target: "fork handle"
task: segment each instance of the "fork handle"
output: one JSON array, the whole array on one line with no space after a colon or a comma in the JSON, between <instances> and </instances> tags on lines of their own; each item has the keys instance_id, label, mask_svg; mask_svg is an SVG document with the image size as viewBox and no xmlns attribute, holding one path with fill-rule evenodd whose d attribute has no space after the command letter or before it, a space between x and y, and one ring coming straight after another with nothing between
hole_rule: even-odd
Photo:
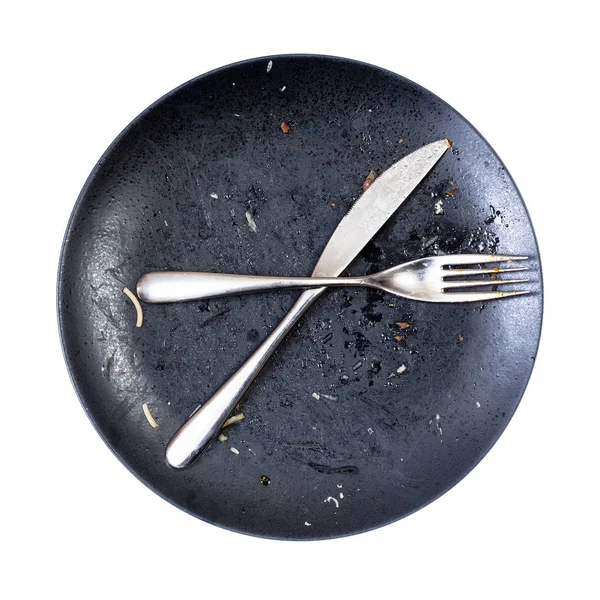
<instances>
[{"instance_id":1,"label":"fork handle","mask_svg":"<svg viewBox=\"0 0 600 600\"><path fill-rule=\"evenodd\" d=\"M166 303L196 300L268 290L273 290L289 288L299 288L352 285L356 286L365 285L364 278L347 278L327 277L323 278L303 277L281 277L242 275L202 272L160 271L145 274L138 280L136 290L140 299L148 303Z\"/></svg>"},{"instance_id":2,"label":"fork handle","mask_svg":"<svg viewBox=\"0 0 600 600\"><path fill-rule=\"evenodd\" d=\"M189 466L208 446L220 430L224 422L269 358L287 334L305 312L326 288L322 287L303 292L291 309L263 342L229 379L225 382L213 396L202 405L197 408L173 437L167 446L166 455L167 462L173 467L179 469Z\"/></svg>"}]
</instances>

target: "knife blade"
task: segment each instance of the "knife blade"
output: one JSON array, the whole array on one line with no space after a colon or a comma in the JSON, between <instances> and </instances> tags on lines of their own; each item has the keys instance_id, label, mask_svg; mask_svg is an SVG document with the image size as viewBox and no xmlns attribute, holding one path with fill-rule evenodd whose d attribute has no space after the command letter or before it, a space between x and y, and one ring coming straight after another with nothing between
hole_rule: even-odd
<instances>
[{"instance_id":1,"label":"knife blade","mask_svg":"<svg viewBox=\"0 0 600 600\"><path fill-rule=\"evenodd\" d=\"M327 244L311 276L337 276L349 265L368 242L400 206L450 146L450 142L444 139L429 144L413 152L390 167L372 183L342 219Z\"/></svg>"},{"instance_id":2,"label":"knife blade","mask_svg":"<svg viewBox=\"0 0 600 600\"><path fill-rule=\"evenodd\" d=\"M375 234L400 206L428 173L451 145L448 140L444 139L429 144L413 152L394 164L372 183L340 222L326 246L313 272L313 276L338 276L352 261ZM187 467L203 452L218 433L222 425L279 344L299 319L326 288L322 287L303 292L291 309L263 342L229 379L217 391L210 399L196 409L169 442L166 452L167 463L178 469Z\"/></svg>"}]
</instances>

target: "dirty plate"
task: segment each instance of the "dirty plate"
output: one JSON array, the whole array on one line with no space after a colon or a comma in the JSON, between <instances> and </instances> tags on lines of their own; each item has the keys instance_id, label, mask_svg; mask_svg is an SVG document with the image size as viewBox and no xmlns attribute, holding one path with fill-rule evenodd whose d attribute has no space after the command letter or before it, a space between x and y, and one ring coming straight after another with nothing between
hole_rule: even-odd
<instances>
[{"instance_id":1,"label":"dirty plate","mask_svg":"<svg viewBox=\"0 0 600 600\"><path fill-rule=\"evenodd\" d=\"M236 531L275 538L313 539L343 536L390 523L426 505L453 486L478 463L502 433L523 394L534 363L541 323L542 298L537 246L524 203L501 161L475 129L443 101L405 78L372 66L342 59L313 56L276 56L232 65L204 75L169 93L138 117L114 142L91 174L77 202L66 233L58 281L59 322L66 361L81 402L101 436L123 463L156 493L199 518ZM198 403L208 399L290 308L299 292L289 291L174 305L144 305L144 326L135 328L136 310L122 291L149 270L172 269L308 276L333 230L358 196L369 171L380 172L418 147L445 136L455 145L347 270L350 275L369 273L431 253L498 252L531 256L534 294L485 305L425 305L366 289L332 289L314 306L273 357L240 403L245 419L226 429L227 441L217 442L189 470L175 471L165 463L165 445ZM152 429L141 407L145 402L159 427Z\"/></svg>"}]
</instances>

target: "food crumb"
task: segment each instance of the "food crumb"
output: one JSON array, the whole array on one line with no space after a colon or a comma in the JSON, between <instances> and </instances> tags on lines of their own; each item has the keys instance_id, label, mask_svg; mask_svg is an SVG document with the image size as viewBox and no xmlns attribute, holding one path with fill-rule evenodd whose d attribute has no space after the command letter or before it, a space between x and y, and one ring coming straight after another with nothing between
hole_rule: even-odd
<instances>
[{"instance_id":1,"label":"food crumb","mask_svg":"<svg viewBox=\"0 0 600 600\"><path fill-rule=\"evenodd\" d=\"M394 336L395 341L397 342L401 342L404 338L404 337L400 335L395 335L397 336Z\"/></svg>"},{"instance_id":2,"label":"food crumb","mask_svg":"<svg viewBox=\"0 0 600 600\"><path fill-rule=\"evenodd\" d=\"M259 232L255 221L252 215L249 211L246 211L245 216L250 229L255 233Z\"/></svg>"},{"instance_id":3,"label":"food crumb","mask_svg":"<svg viewBox=\"0 0 600 600\"><path fill-rule=\"evenodd\" d=\"M229 418L224 422L222 427L224 428L229 426L244 419L245 417L244 413L240 413L238 414L233 416Z\"/></svg>"},{"instance_id":4,"label":"food crumb","mask_svg":"<svg viewBox=\"0 0 600 600\"><path fill-rule=\"evenodd\" d=\"M406 322L398 322L395 324L403 330L406 329L410 327L410 324Z\"/></svg>"},{"instance_id":5,"label":"food crumb","mask_svg":"<svg viewBox=\"0 0 600 600\"><path fill-rule=\"evenodd\" d=\"M365 179L362 185L362 190L364 191L368 189L375 179L376 175L375 171L371 170Z\"/></svg>"},{"instance_id":6,"label":"food crumb","mask_svg":"<svg viewBox=\"0 0 600 600\"><path fill-rule=\"evenodd\" d=\"M404 141L401 137L398 141L399 144L403 143L403 141Z\"/></svg>"},{"instance_id":7,"label":"food crumb","mask_svg":"<svg viewBox=\"0 0 600 600\"><path fill-rule=\"evenodd\" d=\"M337 509L338 507L339 509L339 503L337 499L331 496L328 496L323 502L331 503L331 502L335 503Z\"/></svg>"},{"instance_id":8,"label":"food crumb","mask_svg":"<svg viewBox=\"0 0 600 600\"><path fill-rule=\"evenodd\" d=\"M284 134L288 134L290 131L290 127L286 122L282 122L280 126L281 129Z\"/></svg>"},{"instance_id":9,"label":"food crumb","mask_svg":"<svg viewBox=\"0 0 600 600\"><path fill-rule=\"evenodd\" d=\"M265 475L260 476L260 480L263 485L269 485L271 481L269 477Z\"/></svg>"},{"instance_id":10,"label":"food crumb","mask_svg":"<svg viewBox=\"0 0 600 600\"><path fill-rule=\"evenodd\" d=\"M335 208L336 207L336 203L331 203L331 205L330 203L331 207Z\"/></svg>"},{"instance_id":11,"label":"food crumb","mask_svg":"<svg viewBox=\"0 0 600 600\"><path fill-rule=\"evenodd\" d=\"M403 372L407 371L407 366L404 364L402 364L397 370L396 372L402 374L400 373L405 373Z\"/></svg>"},{"instance_id":12,"label":"food crumb","mask_svg":"<svg viewBox=\"0 0 600 600\"><path fill-rule=\"evenodd\" d=\"M131 301L133 303L136 310L137 317L136 322L136 327L142 327L143 321L143 311L140 303L137 297L136 297L127 287L123 288L123 292Z\"/></svg>"},{"instance_id":13,"label":"food crumb","mask_svg":"<svg viewBox=\"0 0 600 600\"><path fill-rule=\"evenodd\" d=\"M267 69L266 70L268 74L272 68L273 64L273 62L274 61L270 60L267 65Z\"/></svg>"},{"instance_id":14,"label":"food crumb","mask_svg":"<svg viewBox=\"0 0 600 600\"><path fill-rule=\"evenodd\" d=\"M453 187L450 191L446 192L446 195L450 197L454 196L456 194L457 190L457 188Z\"/></svg>"},{"instance_id":15,"label":"food crumb","mask_svg":"<svg viewBox=\"0 0 600 600\"><path fill-rule=\"evenodd\" d=\"M461 335L459 335L459 338L458 338L460 342L464 341L464 337Z\"/></svg>"},{"instance_id":16,"label":"food crumb","mask_svg":"<svg viewBox=\"0 0 600 600\"><path fill-rule=\"evenodd\" d=\"M429 238L429 239L425 241L423 245L423 249L425 249L427 248L436 242L439 238L439 237L440 236L436 235Z\"/></svg>"},{"instance_id":17,"label":"food crumb","mask_svg":"<svg viewBox=\"0 0 600 600\"><path fill-rule=\"evenodd\" d=\"M436 413L435 418L435 426L440 435L443 435L443 431L440 422L440 415ZM429 422L430 426L433 423L434 419L432 417Z\"/></svg>"},{"instance_id":18,"label":"food crumb","mask_svg":"<svg viewBox=\"0 0 600 600\"><path fill-rule=\"evenodd\" d=\"M442 215L444 214L443 201L440 199L435 203L434 208L434 214L438 215Z\"/></svg>"},{"instance_id":19,"label":"food crumb","mask_svg":"<svg viewBox=\"0 0 600 600\"><path fill-rule=\"evenodd\" d=\"M233 453L237 455L239 454L239 449L238 451L235 447L231 447L230 449L232 453Z\"/></svg>"},{"instance_id":20,"label":"food crumb","mask_svg":"<svg viewBox=\"0 0 600 600\"><path fill-rule=\"evenodd\" d=\"M148 404L145 401L142 405L142 408L145 416L148 422L152 427L153 428L157 428L158 424L153 417L150 411Z\"/></svg>"},{"instance_id":21,"label":"food crumb","mask_svg":"<svg viewBox=\"0 0 600 600\"><path fill-rule=\"evenodd\" d=\"M314 392L310 395L317 400L321 399L320 398L320 394L319 394L315 392Z\"/></svg>"},{"instance_id":22,"label":"food crumb","mask_svg":"<svg viewBox=\"0 0 600 600\"><path fill-rule=\"evenodd\" d=\"M218 439L220 442L224 442L227 441L228 437L222 433L220 435L219 433Z\"/></svg>"}]
</instances>

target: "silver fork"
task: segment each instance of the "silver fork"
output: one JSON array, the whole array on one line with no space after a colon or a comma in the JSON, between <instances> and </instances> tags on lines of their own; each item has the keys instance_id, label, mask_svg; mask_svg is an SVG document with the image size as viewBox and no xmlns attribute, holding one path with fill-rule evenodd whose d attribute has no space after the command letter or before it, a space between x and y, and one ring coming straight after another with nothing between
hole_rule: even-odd
<instances>
[{"instance_id":1,"label":"silver fork","mask_svg":"<svg viewBox=\"0 0 600 600\"><path fill-rule=\"evenodd\" d=\"M371 275L359 277L286 277L254 276L214 273L165 271L146 273L137 281L137 294L144 301L150 303L179 302L261 291L291 288L317 288L325 286L352 286L376 288L401 297L428 302L444 302L448 303L477 302L505 298L529 293L526 289L504 291L480 289L472 292L467 289L525 283L529 279L498 279L498 274L527 270L527 267L492 267L490 264L526 260L526 256L465 254L426 257L410 261ZM476 267L485 264L487 268Z\"/></svg>"}]
</instances>

